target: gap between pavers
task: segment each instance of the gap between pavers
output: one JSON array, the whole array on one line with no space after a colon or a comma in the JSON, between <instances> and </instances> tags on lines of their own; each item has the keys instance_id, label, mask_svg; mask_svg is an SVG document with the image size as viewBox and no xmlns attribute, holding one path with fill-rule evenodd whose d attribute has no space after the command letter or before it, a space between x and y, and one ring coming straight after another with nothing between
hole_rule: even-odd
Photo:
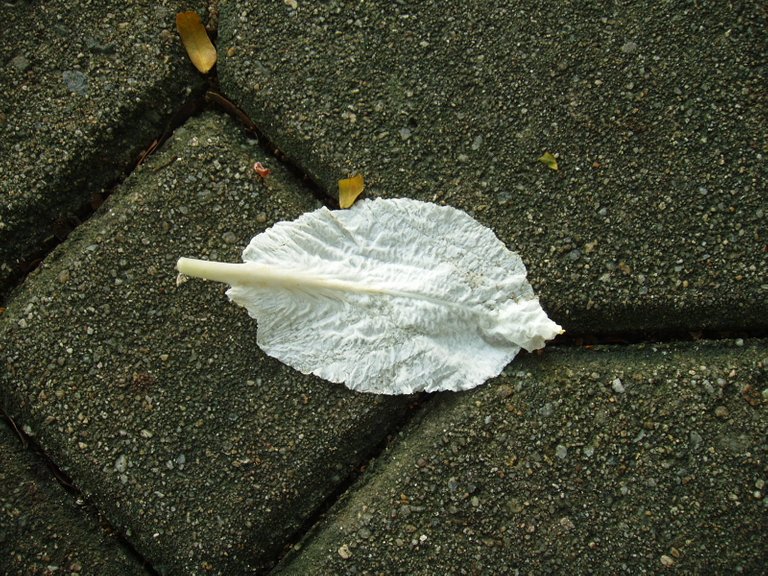
<instances>
[{"instance_id":1,"label":"gap between pavers","mask_svg":"<svg viewBox=\"0 0 768 576\"><path fill-rule=\"evenodd\" d=\"M0 53L3 75L0 85L0 247L0 295L4 295L34 261L81 222L109 189L130 170L142 151L164 133L174 112L196 91L203 91L204 81L188 61L175 30L175 13L182 9L196 9L204 13L207 3L162 0L149 5L119 1L74 3L58 0L42 3L16 2L4 3Z\"/></svg>"},{"instance_id":2,"label":"gap between pavers","mask_svg":"<svg viewBox=\"0 0 768 576\"><path fill-rule=\"evenodd\" d=\"M56 481L43 460L29 448L23 448L19 439L5 422L0 422L0 543L1 572L5 575L64 574L119 576L149 576L138 559L125 550L113 535L98 524Z\"/></svg>"},{"instance_id":3,"label":"gap between pavers","mask_svg":"<svg viewBox=\"0 0 768 576\"><path fill-rule=\"evenodd\" d=\"M765 20L758 9L734 10L726 4L702 7L655 3L602 8L583 3L553 6L537 2L419 2L411 3L309 2L285 3L233 0L220 6L218 75L222 90L239 103L272 140L333 196L337 179L362 172L370 196L409 197L448 203L473 214L522 255L545 309L572 334L664 334L706 329L763 332L768 328L768 235L765 184L768 174L765 135L768 119L763 62L767 57ZM546 151L558 156L559 171L553 171L537 160Z\"/></svg>"},{"instance_id":4,"label":"gap between pavers","mask_svg":"<svg viewBox=\"0 0 768 576\"><path fill-rule=\"evenodd\" d=\"M207 113L178 130L169 144L127 180L100 211L51 254L3 315L4 368L1 383L5 408L101 512L161 574L228 574L263 573L278 557L282 549L401 421L410 399L366 395L301 374L260 352L256 344L256 324L242 309L228 302L222 285L193 280L176 287L175 261L181 255L237 262L250 237L278 221L292 219L318 204L290 174L224 116ZM257 159L274 171L263 182L251 168Z\"/></svg>"},{"instance_id":5,"label":"gap between pavers","mask_svg":"<svg viewBox=\"0 0 768 576\"><path fill-rule=\"evenodd\" d=\"M439 395L420 422L412 422L376 463L273 574L277 576L431 574L656 574L668 569L681 574L761 574L768 562L765 540L768 515L768 341L728 342L608 347L593 350L549 348L541 357L528 356L507 369L502 377L469 393Z\"/></svg>"}]
</instances>

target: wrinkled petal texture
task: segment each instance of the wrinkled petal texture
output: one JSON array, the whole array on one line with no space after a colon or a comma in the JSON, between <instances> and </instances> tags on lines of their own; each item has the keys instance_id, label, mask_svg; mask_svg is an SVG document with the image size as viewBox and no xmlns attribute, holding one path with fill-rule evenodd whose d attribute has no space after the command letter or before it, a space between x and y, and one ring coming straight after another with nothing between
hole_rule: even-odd
<instances>
[{"instance_id":1,"label":"wrinkled petal texture","mask_svg":"<svg viewBox=\"0 0 768 576\"><path fill-rule=\"evenodd\" d=\"M348 210L334 211L322 208L291 222L282 222L254 238L243 253L243 260L336 282L331 288L307 288L300 284L279 290L266 286L233 286L227 294L258 320L258 344L266 353L303 372L344 384L355 390L387 394L470 389L499 374L521 349L535 350L560 332L560 327L546 316L526 279L526 270L519 256L508 250L492 231L457 209L408 199L363 200Z\"/></svg>"}]
</instances>

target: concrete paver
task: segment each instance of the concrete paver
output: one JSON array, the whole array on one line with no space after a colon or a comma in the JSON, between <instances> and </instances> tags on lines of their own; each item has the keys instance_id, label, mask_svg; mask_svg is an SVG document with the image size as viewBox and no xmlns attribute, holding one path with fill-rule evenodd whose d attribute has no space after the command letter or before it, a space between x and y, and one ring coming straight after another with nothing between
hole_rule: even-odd
<instances>
[{"instance_id":1,"label":"concrete paver","mask_svg":"<svg viewBox=\"0 0 768 576\"><path fill-rule=\"evenodd\" d=\"M358 171L366 175L369 195L434 200L465 209L493 228L501 239L521 252L545 308L570 332L628 333L714 329L764 330L768 324L766 164L765 132L768 110L764 96L767 25L756 2L746 2L739 11L729 6L628 5L602 8L589 4L466 2L379 3L350 1L281 3L234 0L221 6L219 79L224 92L240 103L273 141L333 195L337 179ZM536 160L546 151L558 156L559 170L555 172Z\"/></svg>"},{"instance_id":2,"label":"concrete paver","mask_svg":"<svg viewBox=\"0 0 768 576\"><path fill-rule=\"evenodd\" d=\"M764 538L768 524L768 342L611 347L594 350L549 350L540 358L528 356L491 384L466 394L440 394L420 423L409 427L366 476L365 481L337 504L331 514L275 575L470 574L657 574L668 568L679 574L760 574L768 563Z\"/></svg>"},{"instance_id":3,"label":"concrete paver","mask_svg":"<svg viewBox=\"0 0 768 576\"><path fill-rule=\"evenodd\" d=\"M220 84L282 151L333 196L337 179L361 171L373 196L406 196L447 203L469 211L520 252L547 311L571 332L627 335L708 329L765 333L768 301L765 211L765 23L757 6L625 6L602 11L594 6L484 3L250 2L222 2L218 38ZM136 171L97 214L48 257L0 317L2 405L68 475L100 514L161 574L265 574L382 440L400 428L410 400L360 395L291 370L258 351L255 322L225 300L223 286L192 281L176 288L173 266L178 255L235 261L252 234L319 205L312 195L229 120L211 113L188 122L162 151ZM286 573L481 573L654 573L669 567L681 573L753 571L764 565L767 357L764 340L589 349L547 349L543 355L520 357L500 378L469 394L439 394L365 478L279 569ZM172 26L177 3L138 6L10 4L4 19L19 35L0 35L0 55L8 73L0 85L0 292L41 240L77 224L77 208L112 181L163 128L170 112L203 83L184 57ZM65 532L99 534L86 518L72 524L54 497L30 508L29 535L59 548L62 570L72 569ZM94 566L123 562L97 539L77 550ZM3 525L3 549L29 551L26 567L39 568L16 525ZM263 181L250 168L257 159L275 172ZM557 155L559 171L537 160L546 151Z\"/></svg>"},{"instance_id":4,"label":"concrete paver","mask_svg":"<svg viewBox=\"0 0 768 576\"><path fill-rule=\"evenodd\" d=\"M128 576L149 576L138 560L124 550L114 537L98 526L98 522L77 505L74 499L55 481L43 462L29 449L22 448L20 441L5 423L0 423L0 535L1 572L6 575L21 574L28 576L50 574Z\"/></svg>"},{"instance_id":5,"label":"concrete paver","mask_svg":"<svg viewBox=\"0 0 768 576\"><path fill-rule=\"evenodd\" d=\"M202 89L202 80L187 60L175 33L174 15L180 7L203 9L207 2L181 2L165 0L152 3L151 9L137 3L84 1L77 4L57 0L43 3L13 2L4 4L2 30L0 34L0 61L4 70L0 90L0 210L0 294L4 293L25 268L39 255L40 246L62 238L76 225L94 202L130 169L142 150L163 132L172 114L194 89Z\"/></svg>"},{"instance_id":6,"label":"concrete paver","mask_svg":"<svg viewBox=\"0 0 768 576\"><path fill-rule=\"evenodd\" d=\"M317 204L284 169L265 158L265 152L240 134L240 128L224 116L207 114L177 131L170 145L130 177L96 217L77 229L30 278L3 316L4 372L0 377L7 409L20 425L28 426L37 442L158 572L171 574L263 572L276 559L283 547L399 421L409 399L363 395L297 372L262 354L256 344L256 324L243 310L227 302L222 284L190 281L176 288L175 260L181 255L236 261L250 237L279 220L291 219ZM264 182L255 174L251 165L259 159L275 170Z\"/></svg>"}]
</instances>

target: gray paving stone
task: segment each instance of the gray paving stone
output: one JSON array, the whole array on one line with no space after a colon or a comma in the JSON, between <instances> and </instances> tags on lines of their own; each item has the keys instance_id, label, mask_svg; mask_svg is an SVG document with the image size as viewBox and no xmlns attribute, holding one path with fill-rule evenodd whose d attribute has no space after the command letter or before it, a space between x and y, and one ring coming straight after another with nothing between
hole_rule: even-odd
<instances>
[{"instance_id":1,"label":"gray paving stone","mask_svg":"<svg viewBox=\"0 0 768 576\"><path fill-rule=\"evenodd\" d=\"M129 170L141 151L162 134L173 112L179 108L193 89L201 90L202 80L187 59L175 29L175 14L181 7L203 9L207 2L182 2L165 0L147 5L117 1L106 2L84 1L76 4L59 0L48 2L6 2L3 6L3 31L0 35L0 63L4 69L0 88L0 220L0 295L38 255L40 247L65 237L103 193Z\"/></svg>"},{"instance_id":2,"label":"gray paving stone","mask_svg":"<svg viewBox=\"0 0 768 576\"><path fill-rule=\"evenodd\" d=\"M564 4L473 2L376 3L349 1L279 3L234 0L221 5L219 77L224 91L241 105L285 153L334 195L337 179L359 171L366 176L370 196L411 197L448 203L472 213L522 254L545 308L571 332L629 333L708 329L764 330L768 324L766 165L765 134L768 110L765 98L766 23L756 2L710 6L665 4L601 7L591 3ZM559 170L554 172L536 160L546 151L558 156Z\"/></svg>"},{"instance_id":3,"label":"gray paving stone","mask_svg":"<svg viewBox=\"0 0 768 576\"><path fill-rule=\"evenodd\" d=\"M528 356L491 384L464 394L442 394L433 401L422 421L407 428L357 487L341 500L314 532L274 573L279 575L468 574L659 574L667 568L678 574L761 574L768 562L764 536L768 527L768 347L767 341L599 348L590 350L552 348L540 357Z\"/></svg>"},{"instance_id":4,"label":"gray paving stone","mask_svg":"<svg viewBox=\"0 0 768 576\"><path fill-rule=\"evenodd\" d=\"M178 129L171 144L127 180L94 218L79 228L34 272L2 317L3 364L0 382L5 407L105 516L161 574L239 574L264 572L280 553L282 548L398 423L409 398L385 398L354 393L343 387L301 374L262 354L256 344L256 325L242 309L227 302L222 285L192 280L176 288L175 261L183 255L236 262L249 238L279 220L292 219L317 203L288 172L242 135L239 127L222 116L207 114ZM251 167L259 159L275 171L263 182Z\"/></svg>"},{"instance_id":5,"label":"gray paving stone","mask_svg":"<svg viewBox=\"0 0 768 576\"><path fill-rule=\"evenodd\" d=\"M333 195L337 179L361 171L373 196L408 196L452 204L470 212L521 253L547 310L571 332L623 333L710 329L765 330L768 297L765 209L765 24L756 5L597 8L593 6L485 3L230 2L222 4L219 37L221 85L291 159ZM179 130L174 141L129 179L101 211L50 256L0 318L2 404L77 485L113 528L123 534L159 574L265 573L380 441L398 427L409 400L363 396L294 372L257 351L254 322L224 298L222 286L193 281L176 288L173 265L180 254L236 261L251 234L317 206L296 181L224 118L208 114ZM768 561L762 543L766 529L766 343L748 342L548 351L512 364L501 378L469 394L437 396L365 478L279 568L282 573L553 573L758 572ZM77 223L77 208L111 182L164 126L166 118L200 80L182 53L172 25L177 2L143 7L86 2L77 6L16 2L5 7L4 23L18 34L0 36L0 60L6 67L0 98L0 290L37 244ZM1 444L4 513L22 509L63 572L117 558L100 552L96 526L43 516L57 500L20 502L14 466L25 461ZM25 569L42 569L31 543L19 542L17 525L3 523L0 544ZM275 173L263 183L250 169L254 160L264 160ZM557 153L560 169L554 172L536 160L545 151ZM97 534L97 546L68 547L82 534Z\"/></svg>"},{"instance_id":6,"label":"gray paving stone","mask_svg":"<svg viewBox=\"0 0 768 576\"><path fill-rule=\"evenodd\" d=\"M138 560L123 549L114 536L98 525L55 480L43 461L28 448L24 449L8 425L0 421L0 557L2 561L2 573L9 576L44 574L130 576L148 575Z\"/></svg>"}]
</instances>

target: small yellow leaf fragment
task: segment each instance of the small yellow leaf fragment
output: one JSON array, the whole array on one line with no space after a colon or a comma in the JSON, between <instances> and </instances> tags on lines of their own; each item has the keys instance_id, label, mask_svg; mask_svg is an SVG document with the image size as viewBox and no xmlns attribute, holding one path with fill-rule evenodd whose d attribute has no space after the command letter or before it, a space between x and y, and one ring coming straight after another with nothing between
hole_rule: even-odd
<instances>
[{"instance_id":1,"label":"small yellow leaf fragment","mask_svg":"<svg viewBox=\"0 0 768 576\"><path fill-rule=\"evenodd\" d=\"M365 187L363 175L358 174L350 178L338 180L339 194L339 204L342 209L348 208L352 206L358 197L363 191Z\"/></svg>"},{"instance_id":2,"label":"small yellow leaf fragment","mask_svg":"<svg viewBox=\"0 0 768 576\"><path fill-rule=\"evenodd\" d=\"M552 153L546 152L537 160L542 163L552 170L558 170L558 165L556 157Z\"/></svg>"},{"instance_id":3,"label":"small yellow leaf fragment","mask_svg":"<svg viewBox=\"0 0 768 576\"><path fill-rule=\"evenodd\" d=\"M179 13L176 16L176 25L183 44L192 63L201 73L205 74L209 72L216 62L217 58L216 50L211 42L198 14L194 11Z\"/></svg>"}]
</instances>

